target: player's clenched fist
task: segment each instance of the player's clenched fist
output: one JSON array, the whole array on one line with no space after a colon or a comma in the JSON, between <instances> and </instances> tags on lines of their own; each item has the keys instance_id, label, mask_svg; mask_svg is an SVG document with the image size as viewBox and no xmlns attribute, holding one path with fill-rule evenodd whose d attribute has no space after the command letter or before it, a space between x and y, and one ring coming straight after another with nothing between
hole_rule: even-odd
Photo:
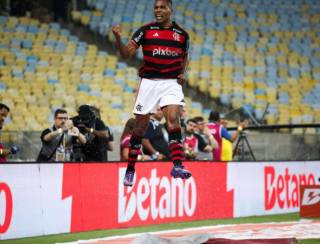
<instances>
[{"instance_id":1,"label":"player's clenched fist","mask_svg":"<svg viewBox=\"0 0 320 244\"><path fill-rule=\"evenodd\" d=\"M178 78L178 83L183 86L183 85L185 82L185 78L184 74L179 74L177 78Z\"/></svg>"},{"instance_id":2,"label":"player's clenched fist","mask_svg":"<svg viewBox=\"0 0 320 244\"><path fill-rule=\"evenodd\" d=\"M115 25L117 26L113 26L112 29L113 34L116 38L120 38L121 36L121 30L119 25Z\"/></svg>"}]
</instances>

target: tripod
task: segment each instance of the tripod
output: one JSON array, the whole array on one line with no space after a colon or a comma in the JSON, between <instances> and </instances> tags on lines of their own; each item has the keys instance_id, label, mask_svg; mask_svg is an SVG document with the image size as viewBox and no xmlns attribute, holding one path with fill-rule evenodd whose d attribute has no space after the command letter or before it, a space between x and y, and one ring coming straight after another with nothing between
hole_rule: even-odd
<instances>
[{"instance_id":1,"label":"tripod","mask_svg":"<svg viewBox=\"0 0 320 244\"><path fill-rule=\"evenodd\" d=\"M241 161L247 160L245 158L246 154L245 147L246 145L249 150L249 153L251 157L254 161L256 160L250 145L249 143L246 135L245 132L241 131L238 138L237 142L233 151L233 156L234 158L239 149L240 151L239 156Z\"/></svg>"}]
</instances>

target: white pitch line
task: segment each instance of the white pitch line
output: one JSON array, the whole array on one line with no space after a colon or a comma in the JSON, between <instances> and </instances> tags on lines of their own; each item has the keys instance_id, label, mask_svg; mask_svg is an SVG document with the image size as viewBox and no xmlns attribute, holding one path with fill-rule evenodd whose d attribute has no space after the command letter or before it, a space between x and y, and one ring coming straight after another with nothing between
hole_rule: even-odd
<instances>
[{"instance_id":1,"label":"white pitch line","mask_svg":"<svg viewBox=\"0 0 320 244\"><path fill-rule=\"evenodd\" d=\"M279 222L256 223L236 224L232 224L218 225L210 226L194 227L182 229L177 229L158 231L150 232L146 232L151 235L155 235L168 234L178 232L180 233L192 231L196 231L209 229L211 233L212 231L216 229L220 229L224 227L233 227L241 225L242 226L256 225L257 226L262 225L266 225L266 226L274 224L278 225L295 224L310 224L314 221L310 220L303 219L299 221ZM134 238L138 237L147 233L132 233L134 234L120 235L112 236L108 237L91 239L84 240L80 240L73 242L67 242L62 244L76 244L87 243L91 242L93 243L97 241L105 241L121 239ZM320 230L319 233L315 233L318 235L303 236L303 238L299 238L297 239L319 238L320 236ZM237 237L231 235L229 238L234 239L248 239L248 236L241 236L240 238L238 231L237 233ZM222 236L228 234L226 233L218 233L214 235L217 237L221 238L224 237ZM272 236L268 235L263 238L272 238ZM260 236L255 238L262 238L261 233ZM320 224L320 222L316 222L314 223Z\"/></svg>"}]
</instances>

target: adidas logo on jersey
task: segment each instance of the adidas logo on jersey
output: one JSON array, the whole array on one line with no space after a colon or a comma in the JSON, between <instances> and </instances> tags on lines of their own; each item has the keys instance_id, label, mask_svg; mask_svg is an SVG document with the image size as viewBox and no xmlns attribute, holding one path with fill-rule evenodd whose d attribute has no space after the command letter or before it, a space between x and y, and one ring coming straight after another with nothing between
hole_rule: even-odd
<instances>
[{"instance_id":1,"label":"adidas logo on jersey","mask_svg":"<svg viewBox=\"0 0 320 244\"><path fill-rule=\"evenodd\" d=\"M157 32L153 34L153 37L159 37L159 34Z\"/></svg>"}]
</instances>

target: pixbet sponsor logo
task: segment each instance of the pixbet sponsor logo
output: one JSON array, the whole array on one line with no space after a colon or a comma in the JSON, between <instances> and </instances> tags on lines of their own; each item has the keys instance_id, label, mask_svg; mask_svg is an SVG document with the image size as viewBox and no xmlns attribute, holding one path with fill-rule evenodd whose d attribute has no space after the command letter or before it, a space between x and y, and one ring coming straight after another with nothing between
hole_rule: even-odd
<instances>
[{"instance_id":1,"label":"pixbet sponsor logo","mask_svg":"<svg viewBox=\"0 0 320 244\"><path fill-rule=\"evenodd\" d=\"M188 180L174 179L170 177L163 176L161 177L157 175L157 169L151 169L149 177L144 177L138 178L136 172L136 178L134 188L125 188L122 183L125 172L125 168L119 168L119 194L118 217L118 222L123 223L128 222L136 216L143 221L153 219L151 220L159 219L181 217L187 217L191 216L195 213L197 200L197 190L196 183L193 178L188 179Z\"/></svg>"},{"instance_id":2,"label":"pixbet sponsor logo","mask_svg":"<svg viewBox=\"0 0 320 244\"><path fill-rule=\"evenodd\" d=\"M6 183L0 182L0 234L5 234L8 229L10 225L12 217L12 209L13 203L11 191L9 187Z\"/></svg>"},{"instance_id":3,"label":"pixbet sponsor logo","mask_svg":"<svg viewBox=\"0 0 320 244\"><path fill-rule=\"evenodd\" d=\"M179 55L176 51L172 50L168 49L170 48L163 49L159 47L155 49L153 49L153 51L152 55L155 56L170 56L175 57Z\"/></svg>"},{"instance_id":4,"label":"pixbet sponsor logo","mask_svg":"<svg viewBox=\"0 0 320 244\"><path fill-rule=\"evenodd\" d=\"M264 167L264 180L265 210L271 210L276 207L281 208L279 209L299 207L299 185L315 185L315 177L312 173L306 174L301 173L301 174L290 173L288 168L285 168L284 172L276 172L276 167Z\"/></svg>"},{"instance_id":5,"label":"pixbet sponsor logo","mask_svg":"<svg viewBox=\"0 0 320 244\"><path fill-rule=\"evenodd\" d=\"M301 205L302 206L314 205L320 203L320 188L318 189L312 189L308 188L304 190L304 195L303 193Z\"/></svg>"}]
</instances>

